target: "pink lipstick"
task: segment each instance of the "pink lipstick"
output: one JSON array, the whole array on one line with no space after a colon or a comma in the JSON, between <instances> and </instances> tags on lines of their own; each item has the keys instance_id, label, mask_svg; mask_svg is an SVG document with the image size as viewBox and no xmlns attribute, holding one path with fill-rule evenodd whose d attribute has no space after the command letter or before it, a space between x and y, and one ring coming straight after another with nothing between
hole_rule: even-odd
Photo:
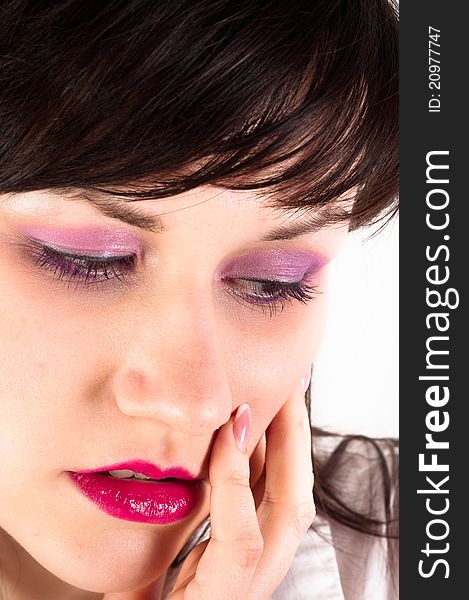
<instances>
[{"instance_id":1,"label":"pink lipstick","mask_svg":"<svg viewBox=\"0 0 469 600\"><path fill-rule=\"evenodd\" d=\"M125 520L153 524L167 524L175 522L187 516L196 508L200 501L202 481L196 479L185 469L178 467L163 470L145 461L133 460L96 469L76 472L67 472L72 481L83 494L103 511L113 517Z\"/></svg>"}]
</instances>

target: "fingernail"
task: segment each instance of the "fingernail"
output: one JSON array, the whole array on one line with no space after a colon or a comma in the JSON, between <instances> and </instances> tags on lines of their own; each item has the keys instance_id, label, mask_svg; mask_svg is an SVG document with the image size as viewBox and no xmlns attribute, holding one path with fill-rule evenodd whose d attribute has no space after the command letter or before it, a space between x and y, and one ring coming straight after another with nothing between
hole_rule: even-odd
<instances>
[{"instance_id":1,"label":"fingernail","mask_svg":"<svg viewBox=\"0 0 469 600\"><path fill-rule=\"evenodd\" d=\"M301 380L301 385L303 393L305 393L309 385L311 377L311 372L308 372Z\"/></svg>"},{"instance_id":2,"label":"fingernail","mask_svg":"<svg viewBox=\"0 0 469 600\"><path fill-rule=\"evenodd\" d=\"M251 411L249 406L247 403L243 403L238 407L233 424L233 433L236 444L239 450L245 453L247 450L251 429Z\"/></svg>"}]
</instances>

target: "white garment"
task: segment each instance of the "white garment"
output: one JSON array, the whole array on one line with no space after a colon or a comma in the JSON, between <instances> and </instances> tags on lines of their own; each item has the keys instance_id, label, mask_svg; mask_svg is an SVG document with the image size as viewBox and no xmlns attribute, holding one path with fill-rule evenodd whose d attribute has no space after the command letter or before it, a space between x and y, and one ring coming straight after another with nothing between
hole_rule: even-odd
<instances>
[{"instance_id":1,"label":"white garment","mask_svg":"<svg viewBox=\"0 0 469 600\"><path fill-rule=\"evenodd\" d=\"M388 568L387 548L385 539L360 533L318 515L314 523L314 529L310 529L303 537L288 571L282 582L271 596L270 600L398 600L397 575L392 576ZM381 488L381 464L372 446L358 442L344 456L336 470L337 474L341 481L343 495L355 509L366 513L380 503L379 492ZM337 442L335 438L324 438L315 444L331 451ZM170 590L177 575L177 570L169 577ZM385 457L389 462L390 456L386 448L382 447ZM210 535L209 529L199 541L207 540Z\"/></svg>"},{"instance_id":2,"label":"white garment","mask_svg":"<svg viewBox=\"0 0 469 600\"><path fill-rule=\"evenodd\" d=\"M387 570L385 541L379 538L374 538L340 527L333 526L323 518L317 517L316 524L322 535L310 529L303 538L287 575L272 596L270 600L394 600L399 597ZM329 542L332 537L335 546Z\"/></svg>"},{"instance_id":3,"label":"white garment","mask_svg":"<svg viewBox=\"0 0 469 600\"><path fill-rule=\"evenodd\" d=\"M315 520L315 528L308 531L301 541L287 575L272 596L270 600L398 600L398 588L397 573L392 574L388 566L387 541L383 538L363 534L318 515ZM341 494L355 510L366 514L373 510L374 515L382 519L384 515L384 509L377 509L382 503L383 493L381 462L373 445L358 440L351 443L350 447L341 460L335 471L341 482ZM338 440L326 437L315 443L331 453ZM390 447L377 442L390 468L392 457Z\"/></svg>"}]
</instances>

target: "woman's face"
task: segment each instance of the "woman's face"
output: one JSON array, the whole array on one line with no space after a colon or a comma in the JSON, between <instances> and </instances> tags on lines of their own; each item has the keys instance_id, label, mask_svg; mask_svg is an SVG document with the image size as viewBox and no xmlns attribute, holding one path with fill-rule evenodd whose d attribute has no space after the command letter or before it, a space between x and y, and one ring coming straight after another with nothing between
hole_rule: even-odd
<instances>
[{"instance_id":1,"label":"woman's face","mask_svg":"<svg viewBox=\"0 0 469 600\"><path fill-rule=\"evenodd\" d=\"M19 559L44 578L48 571L74 587L96 591L129 590L143 585L163 574L196 526L209 514L208 466L211 446L218 429L241 403L248 402L252 410L252 431L248 451L252 453L267 427L313 361L324 326L327 264L337 254L348 224L324 227L295 237L265 240L281 227L306 222L306 216L270 208L254 193L226 191L208 186L172 198L124 203L151 217L161 216L153 232L106 215L88 200L65 197L44 191L0 197L0 340L0 480L0 528L4 530L2 557L15 547ZM66 472L87 470L137 459L148 461L161 467L180 466L203 481L200 503L189 515L172 523L160 525L128 521L105 513L75 488ZM43 247L96 257L117 256L117 261L105 271L84 266L44 251ZM301 280L314 298L304 303L286 295L287 284L297 296ZM251 281L268 279L284 285L263 283ZM51 575L51 590L58 581Z\"/></svg>"}]
</instances>

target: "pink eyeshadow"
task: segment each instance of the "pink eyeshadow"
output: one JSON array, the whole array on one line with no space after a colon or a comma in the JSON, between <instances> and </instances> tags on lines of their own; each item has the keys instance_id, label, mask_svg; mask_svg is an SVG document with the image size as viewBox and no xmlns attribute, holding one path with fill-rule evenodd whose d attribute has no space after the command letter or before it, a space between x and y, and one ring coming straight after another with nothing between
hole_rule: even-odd
<instances>
[{"instance_id":1,"label":"pink eyeshadow","mask_svg":"<svg viewBox=\"0 0 469 600\"><path fill-rule=\"evenodd\" d=\"M133 253L138 255L142 254L143 246L141 242L137 237L126 231L115 229L111 230L103 228L61 229L42 227L28 227L23 229L24 234L42 243L52 246L57 246L61 250L80 253L89 253L98 254L101 256L127 255Z\"/></svg>"},{"instance_id":2,"label":"pink eyeshadow","mask_svg":"<svg viewBox=\"0 0 469 600\"><path fill-rule=\"evenodd\" d=\"M297 250L274 249L254 251L231 259L220 268L217 278L246 278L276 280L287 282L293 282L300 281L305 275L315 273L321 269L327 262L324 257L316 253Z\"/></svg>"}]
</instances>

